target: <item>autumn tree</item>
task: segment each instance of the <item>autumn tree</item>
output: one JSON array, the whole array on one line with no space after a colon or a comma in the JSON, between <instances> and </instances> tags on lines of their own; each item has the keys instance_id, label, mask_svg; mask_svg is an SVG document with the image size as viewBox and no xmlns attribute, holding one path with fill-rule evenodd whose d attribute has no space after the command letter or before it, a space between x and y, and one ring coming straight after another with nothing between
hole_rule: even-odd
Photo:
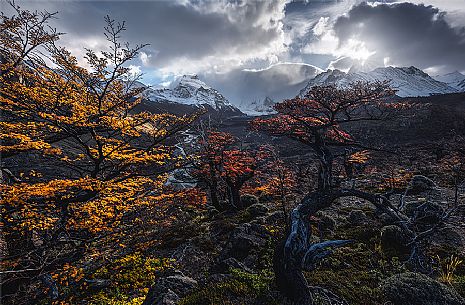
<instances>
[{"instance_id":1,"label":"autumn tree","mask_svg":"<svg viewBox=\"0 0 465 305\"><path fill-rule=\"evenodd\" d=\"M245 148L241 146L238 139L229 133L210 130L207 130L201 133L198 143L199 147L197 162L194 165L192 173L196 179L205 184L209 192L211 202L213 206L220 210L231 208L240 209L244 207L241 201L241 190L246 182L250 180L255 174L258 168L263 162L265 155L264 151ZM229 206L224 206L221 199L226 197Z\"/></svg>"},{"instance_id":2,"label":"autumn tree","mask_svg":"<svg viewBox=\"0 0 465 305\"><path fill-rule=\"evenodd\" d=\"M184 160L174 154L174 135L188 127L199 114L180 116L132 111L140 102L141 89L131 85L137 78L130 75L128 65L145 45L132 46L120 42L126 24L116 22L107 16L105 31L108 47L99 52L87 48L85 57L87 69L80 66L77 59L65 49L57 45L60 34L47 26L54 14L24 11L11 2L14 15L6 16L2 12L0 30L1 49L0 104L2 115L1 125L2 183L2 229L11 264L2 274L2 290L6 295L13 293L34 279L40 278L49 290L53 285L49 273L67 261L72 261L82 255L88 240L111 233L125 217L141 205L149 204L149 198L155 202L158 195L163 196L163 187L169 171L181 165ZM24 160L37 160L33 175L21 172L27 165ZM63 245L61 251L56 245Z\"/></svg>"},{"instance_id":3,"label":"autumn tree","mask_svg":"<svg viewBox=\"0 0 465 305\"><path fill-rule=\"evenodd\" d=\"M302 271L313 271L321 259L331 253L331 248L343 246L350 242L346 240L332 240L315 243L311 243L311 229L308 219L320 210L328 207L338 198L353 196L366 200L374 205L380 212L388 216L393 223L399 226L410 239L413 253L418 253L418 243L425 234L414 232L407 216L400 212L389 200L389 194L374 194L353 188L345 188L334 183L333 168L336 157L343 150L359 151L346 157L347 175L352 176L350 167L357 162L364 162L366 157L365 151L370 145L360 142L352 131L354 126L369 121L389 120L398 110L410 107L409 105L385 101L394 93L387 82L379 82L369 83L357 82L343 89L332 85L312 88L304 97L287 100L275 105L276 115L268 118L257 118L252 123L252 129L277 137L287 137L298 141L310 147L319 163L317 189L310 192L290 214L290 224L286 239L275 249L274 267L277 284L281 291L297 304L313 304L313 297Z\"/></svg>"}]
</instances>

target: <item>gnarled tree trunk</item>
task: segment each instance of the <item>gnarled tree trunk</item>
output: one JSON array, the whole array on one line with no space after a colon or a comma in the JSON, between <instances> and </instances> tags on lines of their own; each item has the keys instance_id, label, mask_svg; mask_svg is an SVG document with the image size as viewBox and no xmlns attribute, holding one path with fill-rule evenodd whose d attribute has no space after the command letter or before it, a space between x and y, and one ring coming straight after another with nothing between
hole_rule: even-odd
<instances>
[{"instance_id":1,"label":"gnarled tree trunk","mask_svg":"<svg viewBox=\"0 0 465 305\"><path fill-rule=\"evenodd\" d=\"M342 246L352 242L349 240L331 240L313 244L310 242L311 230L309 223L309 218L322 209L329 207L336 198L351 196L355 196L367 200L383 211L397 223L401 223L404 218L396 213L386 202L384 197L352 189L337 189L339 190L321 191L317 191L307 195L297 207L292 212L290 216L290 224L288 234L285 240L278 245L275 251L274 262L274 271L278 288L282 293L296 304L300 305L313 304L312 294L307 281L304 276L303 271L313 271L317 266L319 261L325 257L331 254L333 248ZM345 302L340 300L335 300L337 304L345 304Z\"/></svg>"}]
</instances>

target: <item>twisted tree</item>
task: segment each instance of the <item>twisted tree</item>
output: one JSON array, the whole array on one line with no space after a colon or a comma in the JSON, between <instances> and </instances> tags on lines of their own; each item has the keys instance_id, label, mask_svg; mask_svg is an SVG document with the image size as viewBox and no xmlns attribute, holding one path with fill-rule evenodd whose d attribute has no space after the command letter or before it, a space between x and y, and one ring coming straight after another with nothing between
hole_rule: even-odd
<instances>
[{"instance_id":1,"label":"twisted tree","mask_svg":"<svg viewBox=\"0 0 465 305\"><path fill-rule=\"evenodd\" d=\"M332 240L313 244L310 242L311 232L309 218L322 209L329 207L337 198L355 196L369 201L379 210L389 216L393 223L398 224L413 243L418 236L406 225L408 218L389 202L388 194L373 194L352 188L346 189L334 185L332 171L337 149L353 148L363 150L368 147L357 140L348 127L358 122L384 120L390 119L397 109L407 107L406 105L386 102L386 98L394 94L388 82L364 83L360 82L343 89L332 86L314 87L302 98L296 98L279 103L274 106L278 114L269 118L258 118L252 122L252 128L276 137L288 137L309 146L314 153L319 164L317 189L310 192L290 214L290 226L285 239L275 250L274 268L278 288L296 304L313 304L312 292L302 272L315 270L320 260L330 254L332 248L343 246L350 242L349 240Z\"/></svg>"}]
</instances>

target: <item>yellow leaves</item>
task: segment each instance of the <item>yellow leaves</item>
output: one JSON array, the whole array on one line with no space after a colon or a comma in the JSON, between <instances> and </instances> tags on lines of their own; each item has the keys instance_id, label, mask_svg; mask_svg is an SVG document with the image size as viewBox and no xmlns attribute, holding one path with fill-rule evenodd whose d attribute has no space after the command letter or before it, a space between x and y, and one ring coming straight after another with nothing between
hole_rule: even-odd
<instances>
[{"instance_id":1,"label":"yellow leaves","mask_svg":"<svg viewBox=\"0 0 465 305\"><path fill-rule=\"evenodd\" d=\"M348 159L348 163L357 164L362 164L366 163L369 159L369 154L371 153L367 150L362 150L364 151L359 151L354 153L350 155Z\"/></svg>"}]
</instances>

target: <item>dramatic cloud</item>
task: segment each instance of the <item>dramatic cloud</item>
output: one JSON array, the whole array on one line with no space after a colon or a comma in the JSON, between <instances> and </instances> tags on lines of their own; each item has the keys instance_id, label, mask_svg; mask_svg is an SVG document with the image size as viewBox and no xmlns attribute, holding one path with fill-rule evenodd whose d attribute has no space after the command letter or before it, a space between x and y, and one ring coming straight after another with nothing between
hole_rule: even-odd
<instances>
[{"instance_id":1,"label":"dramatic cloud","mask_svg":"<svg viewBox=\"0 0 465 305\"><path fill-rule=\"evenodd\" d=\"M306 74L299 69L277 69L279 64L288 62L312 65L323 69L330 68L350 69L353 65L362 64L366 67L389 65L414 65L434 73L449 72L455 70L465 71L464 47L465 39L465 8L462 0L413 0L406 3L391 1L334 0L201 0L141 1L27 1L15 0L24 8L60 12L54 24L58 30L66 33L60 42L79 58L83 59L85 47L100 50L107 48L102 32L105 14L119 21L126 20L127 30L122 37L133 44L150 43L132 63L134 73L140 71L144 73L144 82L154 85L172 81L177 74L196 73L222 88L227 88L229 84L246 80L251 82L238 87L251 92L230 94L234 99L251 98L262 98L265 94L275 98L265 84L265 79L258 70L274 71L283 77L284 73L296 73L281 82L295 84L294 80ZM257 83L242 75L259 75ZM278 86L278 82L272 82L273 86ZM8 7L1 9L8 13ZM281 96L277 90L274 96Z\"/></svg>"},{"instance_id":2,"label":"dramatic cloud","mask_svg":"<svg viewBox=\"0 0 465 305\"><path fill-rule=\"evenodd\" d=\"M363 3L352 8L346 16L339 17L334 25L334 32L339 42L338 48L343 48L355 41L362 43L367 52L372 52L379 59L390 64L405 66L413 65L423 69L428 69L432 72L445 72L453 70L465 70L465 27L453 27L447 22L445 13L434 7L409 3L371 5Z\"/></svg>"},{"instance_id":3,"label":"dramatic cloud","mask_svg":"<svg viewBox=\"0 0 465 305\"><path fill-rule=\"evenodd\" d=\"M295 97L308 81L323 71L319 68L308 64L280 63L269 67L265 69L236 69L223 74L213 73L204 73L198 76L220 91L232 102L237 105L250 104L251 101L262 101L268 97L275 101L279 101L285 99Z\"/></svg>"},{"instance_id":4,"label":"dramatic cloud","mask_svg":"<svg viewBox=\"0 0 465 305\"><path fill-rule=\"evenodd\" d=\"M278 61L278 56L286 50L284 44L283 24L285 0L257 1L192 1L74 1L48 2L41 1L31 2L25 1L19 2L21 6L31 9L43 9L60 12L54 26L68 34L63 36L62 42L75 54L82 57L83 47L104 48L105 42L102 33L104 24L103 17L107 14L119 21L126 20L127 30L123 37L133 43L149 43L140 57L141 64L147 68L156 69L162 74L172 73L176 74L197 72L201 70L216 70L220 71L234 68L248 62L260 61L266 65Z\"/></svg>"}]
</instances>

